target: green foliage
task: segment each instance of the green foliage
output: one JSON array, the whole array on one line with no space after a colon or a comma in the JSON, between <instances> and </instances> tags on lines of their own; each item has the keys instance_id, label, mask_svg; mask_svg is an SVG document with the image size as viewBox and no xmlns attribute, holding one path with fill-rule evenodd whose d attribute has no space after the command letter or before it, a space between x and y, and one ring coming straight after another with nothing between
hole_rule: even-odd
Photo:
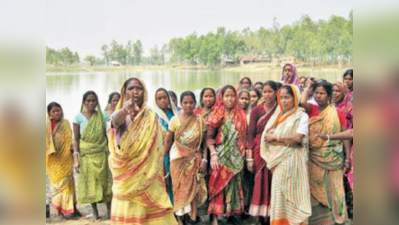
<instances>
[{"instance_id":1,"label":"green foliage","mask_svg":"<svg viewBox=\"0 0 399 225\"><path fill-rule=\"evenodd\" d=\"M51 65L70 65L77 64L80 62L80 58L77 52L73 52L68 48L64 48L60 50L56 50L48 47L46 45L46 64Z\"/></svg>"},{"instance_id":2,"label":"green foliage","mask_svg":"<svg viewBox=\"0 0 399 225\"><path fill-rule=\"evenodd\" d=\"M92 66L97 62L97 58L95 56L89 55L85 57L85 61L86 61L90 63L90 66Z\"/></svg>"}]
</instances>

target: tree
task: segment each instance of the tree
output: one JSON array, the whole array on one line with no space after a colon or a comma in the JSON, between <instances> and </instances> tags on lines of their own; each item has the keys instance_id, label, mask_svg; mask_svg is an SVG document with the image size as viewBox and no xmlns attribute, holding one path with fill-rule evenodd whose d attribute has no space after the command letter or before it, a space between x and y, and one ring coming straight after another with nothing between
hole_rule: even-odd
<instances>
[{"instance_id":1,"label":"tree","mask_svg":"<svg viewBox=\"0 0 399 225\"><path fill-rule=\"evenodd\" d=\"M85 61L89 62L91 67L92 66L96 63L97 60L95 56L89 55L85 57Z\"/></svg>"},{"instance_id":2,"label":"tree","mask_svg":"<svg viewBox=\"0 0 399 225\"><path fill-rule=\"evenodd\" d=\"M137 40L133 45L133 56L135 65L140 65L141 63L142 58L143 54L143 46L141 41L139 40Z\"/></svg>"},{"instance_id":3,"label":"tree","mask_svg":"<svg viewBox=\"0 0 399 225\"><path fill-rule=\"evenodd\" d=\"M104 57L104 62L105 60L106 65L109 65L109 49L108 45L104 44L101 48L103 57Z\"/></svg>"}]
</instances>

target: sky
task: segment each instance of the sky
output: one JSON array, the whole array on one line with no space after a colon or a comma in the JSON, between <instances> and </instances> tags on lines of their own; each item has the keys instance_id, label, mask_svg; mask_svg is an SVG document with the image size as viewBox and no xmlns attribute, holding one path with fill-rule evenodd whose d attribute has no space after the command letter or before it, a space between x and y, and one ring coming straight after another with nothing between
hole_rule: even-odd
<instances>
[{"instance_id":1,"label":"sky","mask_svg":"<svg viewBox=\"0 0 399 225\"><path fill-rule=\"evenodd\" d=\"M76 51L80 54L81 58L87 55L101 56L101 46L115 40L120 43L125 43L129 40L135 41L139 39L143 42L145 55L149 54L149 49L156 45L161 46L176 37L184 37L194 32L200 35L210 32L215 32L218 27L224 27L229 30L242 30L249 27L253 30L257 30L261 27L271 27L275 17L282 26L293 23L305 15L309 15L313 20L327 20L333 15L348 17L350 12L353 8L353 1L347 0L46 0L46 45L53 48L69 47L72 51Z\"/></svg>"}]
</instances>

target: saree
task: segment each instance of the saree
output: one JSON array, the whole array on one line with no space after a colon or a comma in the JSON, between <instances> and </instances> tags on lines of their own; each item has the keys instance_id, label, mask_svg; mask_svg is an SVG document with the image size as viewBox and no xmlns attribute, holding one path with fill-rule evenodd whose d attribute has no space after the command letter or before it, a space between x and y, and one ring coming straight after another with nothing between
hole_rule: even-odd
<instances>
[{"instance_id":1,"label":"saree","mask_svg":"<svg viewBox=\"0 0 399 225\"><path fill-rule=\"evenodd\" d=\"M261 139L261 157L266 161L268 169L273 170L272 184L271 205L270 213L272 225L285 225L292 224L299 225L308 224L308 220L312 213L311 199L309 183L309 177L307 165L308 157L308 138L306 134L301 144L293 147L284 145L276 145L265 141L265 135L270 132L280 136L290 136L296 134L303 116L307 116L304 109L298 107L300 96L300 92L298 87L294 85L290 85L294 92L295 98L295 108L289 112L283 113L280 98L278 98L279 106L274 114L268 122Z\"/></svg>"},{"instance_id":2,"label":"saree","mask_svg":"<svg viewBox=\"0 0 399 225\"><path fill-rule=\"evenodd\" d=\"M255 169L255 175L253 192L250 206L249 213L252 216L260 216L265 217L269 216L270 211L271 185L271 178L272 176L270 170L267 168L265 160L261 156L260 152L261 146L261 138L264 130L269 120L274 113L277 107L277 103L268 113L263 104L254 108L251 114L251 119L248 131L248 139L247 148L253 150L253 154Z\"/></svg>"},{"instance_id":3,"label":"saree","mask_svg":"<svg viewBox=\"0 0 399 225\"><path fill-rule=\"evenodd\" d=\"M204 126L204 122L201 116L194 114L191 118L187 119L183 124L179 125L180 123L178 116L177 116L172 119L170 128L175 134L175 142L170 151L171 161L171 175L173 183L174 199L174 210L177 216L182 216L189 213L192 220L196 220L197 216L191 209L192 202L196 200L199 207L204 204L207 198L207 191L204 178L199 176L199 171L201 164L202 156L201 149L203 137Z\"/></svg>"},{"instance_id":4,"label":"saree","mask_svg":"<svg viewBox=\"0 0 399 225\"><path fill-rule=\"evenodd\" d=\"M247 125L245 112L237 107L238 99L236 101L233 109L230 118L225 118L225 110L223 104L223 97L220 91L213 111L208 118L209 123L207 144L209 146L214 144L218 153L219 157L220 166L218 170L212 170L209 185L209 195L210 205L208 210L208 214L233 216L241 214L244 210L244 196L242 184L242 178L241 173L244 167L244 158L246 147L246 137ZM217 134L215 139L211 136L214 136L210 130L214 131L217 128Z\"/></svg>"},{"instance_id":5,"label":"saree","mask_svg":"<svg viewBox=\"0 0 399 225\"><path fill-rule=\"evenodd\" d=\"M174 217L171 203L166 191L165 183L163 179L163 146L162 129L159 125L157 117L153 111L147 107L148 94L144 83L140 81L144 88L144 102L138 115L129 123L125 123L127 128L124 132L120 134L120 144L118 141L118 129L112 129L108 132L109 140L110 158L109 156L110 167L113 177L113 190L114 196L112 204L111 217L111 224L138 225L176 225L177 223ZM125 102L125 91L122 87L122 97L115 110L121 110Z\"/></svg>"},{"instance_id":6,"label":"saree","mask_svg":"<svg viewBox=\"0 0 399 225\"><path fill-rule=\"evenodd\" d=\"M334 106L330 105L317 116L310 119L310 133L309 137L310 143L310 160L308 164L310 173L310 180L312 199L312 204L313 214L310 220L310 224L315 225L343 224L347 221L348 217L344 186L343 180L344 176L343 167L344 160L343 145L341 141L324 141L317 137L317 133L321 133L330 135L341 132L341 125L337 110Z\"/></svg>"},{"instance_id":7,"label":"saree","mask_svg":"<svg viewBox=\"0 0 399 225\"><path fill-rule=\"evenodd\" d=\"M342 101L338 103L336 103L336 108L341 109L344 113L346 117L347 121L347 127L348 129L352 129L353 127L353 104L351 101L352 98L348 88L347 87L344 83L340 82L336 83L335 82L334 86L338 87L343 94L344 95Z\"/></svg>"},{"instance_id":8,"label":"saree","mask_svg":"<svg viewBox=\"0 0 399 225\"><path fill-rule=\"evenodd\" d=\"M49 176L52 190L52 202L51 204L53 208L64 215L74 215L75 191L75 184L73 174L73 164L71 151L72 141L72 132L70 126L69 121L62 119L53 130L51 122L49 118L47 118L46 129L46 171Z\"/></svg>"},{"instance_id":9,"label":"saree","mask_svg":"<svg viewBox=\"0 0 399 225\"><path fill-rule=\"evenodd\" d=\"M293 64L289 63L283 67L283 69L281 81L284 85L288 84L292 84L295 85L300 88L301 86L300 80L299 77L297 70L297 69ZM285 77L285 70L284 72L286 66L291 66L293 75L290 77Z\"/></svg>"},{"instance_id":10,"label":"saree","mask_svg":"<svg viewBox=\"0 0 399 225\"><path fill-rule=\"evenodd\" d=\"M87 126L81 135L80 144L80 157L79 155L80 166L78 178L78 202L81 204L90 204L102 202L110 202L112 197L112 193L111 189L112 185L112 181L108 163L108 152L107 141L103 116L100 106L98 104L97 110L90 119ZM82 106L82 112L86 109Z\"/></svg>"},{"instance_id":11,"label":"saree","mask_svg":"<svg viewBox=\"0 0 399 225\"><path fill-rule=\"evenodd\" d=\"M175 105L174 105L171 97L167 91L165 90L167 95L169 99L170 106L166 113L155 103L154 110L156 115L158 119L158 121L162 128L162 136L163 140L165 140L168 134L170 121L174 116L178 115L178 110ZM170 178L166 180L166 188L172 204L174 204L173 189L173 184L171 179ZM164 163L163 161L164 169L163 167L164 172L164 176L170 175L170 155L168 154L164 156Z\"/></svg>"}]
</instances>

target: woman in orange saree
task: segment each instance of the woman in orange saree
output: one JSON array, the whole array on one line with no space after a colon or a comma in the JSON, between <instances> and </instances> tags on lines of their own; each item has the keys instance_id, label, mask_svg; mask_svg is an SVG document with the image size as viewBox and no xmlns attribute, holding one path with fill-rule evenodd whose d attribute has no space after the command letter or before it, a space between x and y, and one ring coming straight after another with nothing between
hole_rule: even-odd
<instances>
[{"instance_id":1,"label":"woman in orange saree","mask_svg":"<svg viewBox=\"0 0 399 225\"><path fill-rule=\"evenodd\" d=\"M112 124L113 128L109 131L110 167L113 177L113 190L114 196L112 204L111 219L111 224L115 225L119 224L130 225L176 225L177 223L174 217L172 205L169 197L166 191L165 183L163 179L163 148L162 129L159 124L155 113L147 106L148 96L147 90L144 83L136 78L131 78L124 83L121 93L122 97L117 107L112 119Z\"/></svg>"},{"instance_id":2,"label":"woman in orange saree","mask_svg":"<svg viewBox=\"0 0 399 225\"><path fill-rule=\"evenodd\" d=\"M210 150L212 171L210 179L209 192L210 205L207 213L213 215L212 224L218 225L218 216L227 215L232 223L236 222L234 215L241 215L244 211L244 197L241 174L244 166L244 159L246 147L246 139L247 125L245 112L237 107L238 103L237 92L233 86L227 85L219 92L217 101L211 114L208 118L209 125L207 135L207 145Z\"/></svg>"},{"instance_id":3,"label":"woman in orange saree","mask_svg":"<svg viewBox=\"0 0 399 225\"><path fill-rule=\"evenodd\" d=\"M170 153L171 161L171 175L173 183L174 201L174 210L178 220L179 225L187 224L197 219L197 208L206 202L207 196L205 180L198 174L205 171L207 167L206 152L202 153L204 141L204 122L201 116L194 114L196 101L194 93L190 92L184 92L181 96L182 113L177 116L173 117L170 123L168 136L165 142L165 155Z\"/></svg>"}]
</instances>

